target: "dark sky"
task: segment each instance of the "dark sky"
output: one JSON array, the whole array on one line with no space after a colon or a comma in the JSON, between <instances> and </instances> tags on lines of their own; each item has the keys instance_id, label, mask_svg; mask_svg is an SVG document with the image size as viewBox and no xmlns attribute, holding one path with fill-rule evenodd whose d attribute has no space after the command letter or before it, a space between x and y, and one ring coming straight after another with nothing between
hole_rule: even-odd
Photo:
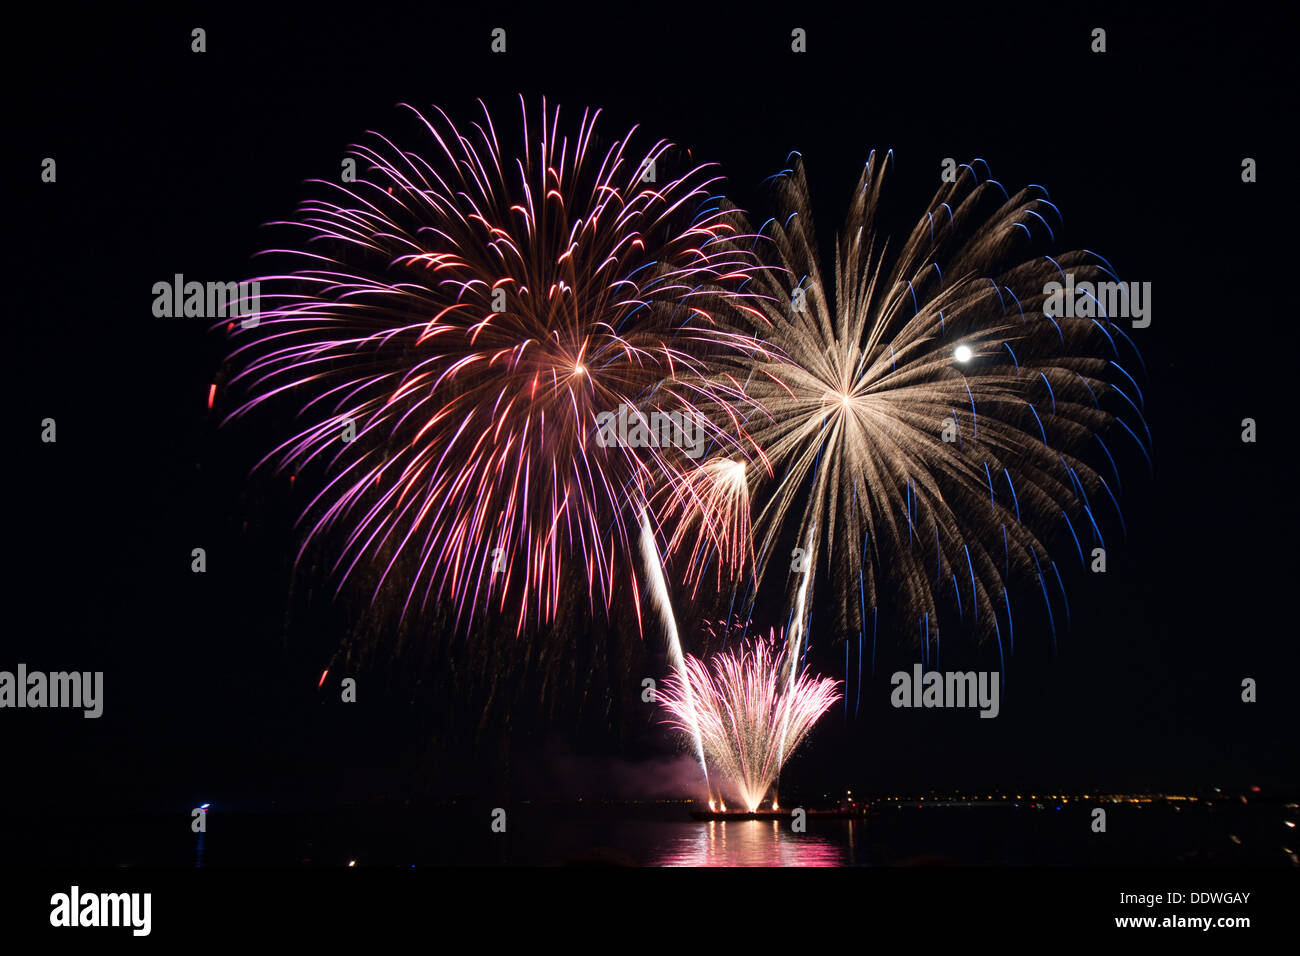
<instances>
[{"instance_id":1,"label":"dark sky","mask_svg":"<svg viewBox=\"0 0 1300 956\"><path fill-rule=\"evenodd\" d=\"M804 154L819 222L829 242L869 148L896 150L890 194L907 226L930 199L941 158L983 156L1004 184L1044 183L1065 216L1056 247L1097 249L1127 278L1153 283L1153 325L1135 334L1147 367L1143 388L1155 449L1154 478L1130 468L1124 485L1129 544L1112 552L1107 576L1068 579L1074 623L1053 654L1043 628L1019 627L1000 719L889 709L887 672L916 658L903 649L883 658L855 723L831 713L787 774L805 788L1186 787L1295 784L1294 495L1282 472L1295 425L1282 395L1297 346L1286 286L1294 226L1281 211L1295 101L1281 81L1280 17L1236 7L1232 22L1186 13L1178 21L1120 16L917 12L913 19L811 13L803 3L777 15L612 10L590 17L448 13L438 5L391 14L176 12L68 17L53 7L9 37L35 71L10 93L17 107L11 277L9 403L11 587L0 668L105 670L107 714L97 722L50 711L0 713L8 774L3 799L21 808L79 802L165 808L215 796L248 804L475 788L477 710L448 696L419 640L445 623L421 621L402 657L354 657L364 700L349 710L315 680L357 625L357 602L330 603L328 579L289 581L298 499L247 470L278 434L268 422L219 433L204 404L225 348L202 321L153 319L151 285L179 273L200 278L249 276L268 221L291 214L308 178L335 176L343 150L367 131L393 126L398 101L470 115L476 96L511 117L520 91L576 110L601 105L608 133L636 123L724 166L735 200L760 212L768 198L760 184L795 148ZM549 722L522 712L512 721L516 789L552 787L551 754L648 758L672 748L635 704L643 658L663 672L657 643L607 665L606 706L558 707ZM629 640L626 608L614 624L574 625L572 668L582 671L599 640ZM843 652L813 643L812 668L836 676ZM508 28L509 54L488 54L489 29ZM808 29L809 54L789 53L790 27ZM190 574L189 551L207 546L210 572ZM1108 29L1108 53L1088 53L1091 27ZM42 157L58 159L58 184L37 181ZM1259 704L1240 703L1241 678L1259 680ZM58 420L57 445L37 441L42 418ZM1242 157L1258 159L1260 183L1241 183ZM192 27L207 29L208 53L189 52ZM1259 443L1240 442L1240 420L1257 419Z\"/></svg>"}]
</instances>

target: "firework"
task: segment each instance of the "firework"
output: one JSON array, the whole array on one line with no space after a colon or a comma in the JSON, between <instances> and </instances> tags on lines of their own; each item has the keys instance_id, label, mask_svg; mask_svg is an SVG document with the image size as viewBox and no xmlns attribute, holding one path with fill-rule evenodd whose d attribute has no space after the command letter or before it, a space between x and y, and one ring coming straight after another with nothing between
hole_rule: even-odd
<instances>
[{"instance_id":1,"label":"firework","mask_svg":"<svg viewBox=\"0 0 1300 956\"><path fill-rule=\"evenodd\" d=\"M836 681L798 673L788 682L781 675L785 656L783 636L775 632L767 638L743 642L738 648L714 657L711 669L702 661L690 655L685 660L684 678L675 675L667 678L655 695L670 716L666 723L693 735L697 727L705 752L716 773L731 783L747 810L755 811L770 789L785 762L817 720L839 698Z\"/></svg>"},{"instance_id":2,"label":"firework","mask_svg":"<svg viewBox=\"0 0 1300 956\"><path fill-rule=\"evenodd\" d=\"M725 584L734 584L753 568L754 556L751 535L750 497L747 477L748 463L742 459L716 458L688 471L674 474L655 498L661 508L661 521L673 528L666 548L669 554L685 552L686 560L683 576L692 586L692 598L696 594L712 559L716 586L720 592Z\"/></svg>"},{"instance_id":3,"label":"firework","mask_svg":"<svg viewBox=\"0 0 1300 956\"><path fill-rule=\"evenodd\" d=\"M640 511L640 541L650 595L658 613L667 639L669 662L673 667L681 688L681 700L678 708L683 727L691 736L708 787L708 772L701 732L686 668L686 661L681 644L677 624L653 531L646 509Z\"/></svg>"},{"instance_id":4,"label":"firework","mask_svg":"<svg viewBox=\"0 0 1300 956\"><path fill-rule=\"evenodd\" d=\"M782 268L755 275L752 287L770 325L762 332L771 350L746 364L746 390L766 411L746 424L771 466L750 476L767 480L755 520L758 573L793 571L789 671L804 645L817 574L824 569L832 578L835 637L857 636L860 666L864 636L875 632L878 601L887 593L927 654L938 652L941 608L978 633L1015 646L1008 583L1022 574L1042 592L1054 638L1053 596L1062 583L1054 554L1085 556L1085 547L1104 546L1102 527L1118 508L1119 475L1109 443L1112 432L1148 454L1141 394L1125 365L1137 355L1123 329L1100 313L1097 318L1053 316L1045 310L1048 282L1113 277L1107 264L1091 253L1074 252L1052 257L1034 251L1051 239L1056 209L1038 186L1013 195L966 165L956 182L945 184L893 257L874 232L886 164L873 154L861 177L839 242L830 286L822 277L801 161L777 178L783 214L758 231ZM793 561L776 552L783 539L803 550Z\"/></svg>"},{"instance_id":5,"label":"firework","mask_svg":"<svg viewBox=\"0 0 1300 956\"><path fill-rule=\"evenodd\" d=\"M733 320L746 301L736 290L758 267L734 235L734 217L715 193L719 177L706 165L672 176L675 148L663 141L635 153L630 133L601 151L595 145L598 112L584 112L575 129L561 122L559 108L531 114L521 98L522 139L516 151L505 147L485 106L481 121L459 130L440 109L428 118L411 108L426 143L414 152L380 136L351 150L360 167L355 183L319 184L330 196L306 202L291 224L303 241L275 252L288 260L287 271L262 277L264 310L255 328L235 330L235 384L247 393L231 419L281 396L298 407L298 430L265 458L291 474L316 464L325 474L303 516L304 546L334 532L334 572L344 581L363 563L375 569L375 591L395 583L403 609L450 597L459 619L486 605L512 615L517 627L555 617L565 565L586 582L592 606L610 603L616 579L637 581L628 559L630 531L657 487L684 488L694 463L673 446L630 447L598 440L597 417L622 407L696 417L722 455L737 450L743 395L735 385L708 375L711 356L756 348Z\"/></svg>"}]
</instances>

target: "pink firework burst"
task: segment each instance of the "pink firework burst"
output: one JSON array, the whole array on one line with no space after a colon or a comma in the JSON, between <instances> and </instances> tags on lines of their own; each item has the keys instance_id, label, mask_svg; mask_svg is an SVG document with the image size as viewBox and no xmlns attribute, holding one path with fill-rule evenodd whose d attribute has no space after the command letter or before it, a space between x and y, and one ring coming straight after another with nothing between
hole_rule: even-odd
<instances>
[{"instance_id":1,"label":"pink firework burst","mask_svg":"<svg viewBox=\"0 0 1300 956\"><path fill-rule=\"evenodd\" d=\"M523 625L555 618L566 565L586 580L592 603L608 605L619 577L638 588L629 555L629 531L657 488L684 489L694 462L677 447L614 445L598 440L599 417L622 407L669 416L696 415L715 454L744 458L743 389L709 374L712 357L762 350L738 319L764 320L741 288L759 267L737 238L736 213L717 196L719 178L708 165L672 173L678 151L664 140L634 152L631 133L598 150L595 111L562 126L559 108L531 113L521 97L521 136L505 147L485 106L481 120L459 129L440 109L427 118L411 108L425 142L414 151L381 136L351 151L359 165L356 182L320 183L328 198L308 200L291 223L303 241L271 253L287 260L286 271L262 278L264 308L255 328L234 330L234 384L244 392L233 419L272 399L291 401L301 424L266 459L293 473L316 463L324 474L303 517L306 544L331 532L334 570L344 580L364 562L382 588L396 588L403 612L434 599L453 600L458 619L491 604Z\"/></svg>"},{"instance_id":2,"label":"pink firework burst","mask_svg":"<svg viewBox=\"0 0 1300 956\"><path fill-rule=\"evenodd\" d=\"M698 727L706 757L714 770L732 784L745 807L752 812L761 804L785 762L818 719L839 699L836 680L799 673L791 681L781 676L786 664L783 635L774 634L752 641L712 658L712 669L694 656L686 656L684 683L678 675L669 676L655 695L671 716L665 723L690 734L693 720Z\"/></svg>"}]
</instances>

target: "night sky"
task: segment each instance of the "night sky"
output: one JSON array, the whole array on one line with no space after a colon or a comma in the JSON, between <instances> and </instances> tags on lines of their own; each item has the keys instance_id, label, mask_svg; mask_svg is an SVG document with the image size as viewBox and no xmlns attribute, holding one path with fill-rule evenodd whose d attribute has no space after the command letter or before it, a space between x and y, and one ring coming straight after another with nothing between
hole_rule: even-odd
<instances>
[{"instance_id":1,"label":"night sky","mask_svg":"<svg viewBox=\"0 0 1300 956\"><path fill-rule=\"evenodd\" d=\"M1111 548L1107 575L1067 575L1073 621L1053 652L1045 625L1026 611L997 721L968 712L893 711L887 675L920 658L895 640L883 648L856 721L831 711L786 773L804 791L1035 787L1180 790L1296 784L1294 495L1284 471L1295 425L1283 395L1297 343L1286 287L1293 228L1282 208L1295 99L1281 81L1280 16L1239 9L1233 24L1184 12L1177 21L1104 14L937 14L845 20L798 5L782 13L733 15L611 10L592 17L457 12L236 14L223 5L200 12L73 16L53 6L9 38L42 67L11 93L18 109L9 221L12 251L8 412L10 589L0 668L104 670L105 716L92 722L70 712L5 712L0 718L11 808L101 807L165 812L210 800L252 807L492 791L561 795L593 781L556 769L663 758L675 745L638 700L641 678L666 673L659 635L637 636L628 605L607 622L572 616L561 637L573 643L553 701L541 701L525 678L507 739L500 701L484 716L481 685L453 686L442 668L443 615L367 638L363 601L321 573L291 573L301 495L251 467L288 425L263 417L218 430L207 387L222 375L226 344L203 320L153 318L151 285L180 273L197 280L251 278L271 220L291 215L311 178L336 177L343 151L367 131L400 127L399 101L472 117L482 96L497 117L516 118L518 93L562 104L574 121L586 105L603 107L606 135L637 124L723 166L733 200L765 218L772 199L760 182L803 153L827 261L851 191L871 147L895 150L887 226L908 229L934 193L941 159L983 157L1008 188L1041 182L1065 216L1055 249L1096 249L1127 279L1153 283L1152 326L1130 333L1142 351L1155 475L1129 465L1123 477L1128 544ZM843 649L813 634L810 668L842 677ZM944 667L997 667L996 651L952 648ZM359 703L339 704L336 675L359 677ZM509 53L489 54L491 27L508 28ZM809 53L790 53L791 27L808 29ZM1088 52L1092 27L1108 29L1108 53ZM191 548L207 548L208 573L190 573ZM57 184L38 181L44 156L58 160ZM1259 703L1240 702L1243 677L1259 681ZM208 53L190 53L192 27L207 29ZM1245 156L1258 159L1259 183L1240 181ZM57 444L38 441L44 417L57 420ZM1258 421L1258 443L1240 441L1242 418Z\"/></svg>"}]
</instances>

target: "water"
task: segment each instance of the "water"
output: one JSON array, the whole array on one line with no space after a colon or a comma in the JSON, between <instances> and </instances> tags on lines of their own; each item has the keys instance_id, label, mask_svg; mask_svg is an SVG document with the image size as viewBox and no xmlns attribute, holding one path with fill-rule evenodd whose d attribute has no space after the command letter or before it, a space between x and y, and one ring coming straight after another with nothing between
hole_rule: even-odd
<instances>
[{"instance_id":1,"label":"water","mask_svg":"<svg viewBox=\"0 0 1300 956\"><path fill-rule=\"evenodd\" d=\"M854 862L855 831L860 831L863 825L855 821L844 821L841 831L795 834L776 821L755 821L746 821L701 823L662 835L652 861L656 866L809 866L818 867L847 865Z\"/></svg>"},{"instance_id":2,"label":"water","mask_svg":"<svg viewBox=\"0 0 1300 956\"><path fill-rule=\"evenodd\" d=\"M72 827L58 818L9 819L0 831L0 864L193 867L216 868L234 866L307 867L471 865L756 866L890 866L951 865L1036 866L1178 865L1184 863L1290 865L1282 850L1280 807L1176 810L1160 806L1111 808L1108 834L1092 833L1088 806L1036 809L1000 807L892 809L866 820L807 819L807 833L792 833L790 819L718 822L691 821L685 803L521 805L507 808L506 833L493 832L491 806L450 802L426 807L355 807L341 810L252 813L218 805L209 810L206 834L191 833L188 812L153 816L107 816Z\"/></svg>"}]
</instances>

